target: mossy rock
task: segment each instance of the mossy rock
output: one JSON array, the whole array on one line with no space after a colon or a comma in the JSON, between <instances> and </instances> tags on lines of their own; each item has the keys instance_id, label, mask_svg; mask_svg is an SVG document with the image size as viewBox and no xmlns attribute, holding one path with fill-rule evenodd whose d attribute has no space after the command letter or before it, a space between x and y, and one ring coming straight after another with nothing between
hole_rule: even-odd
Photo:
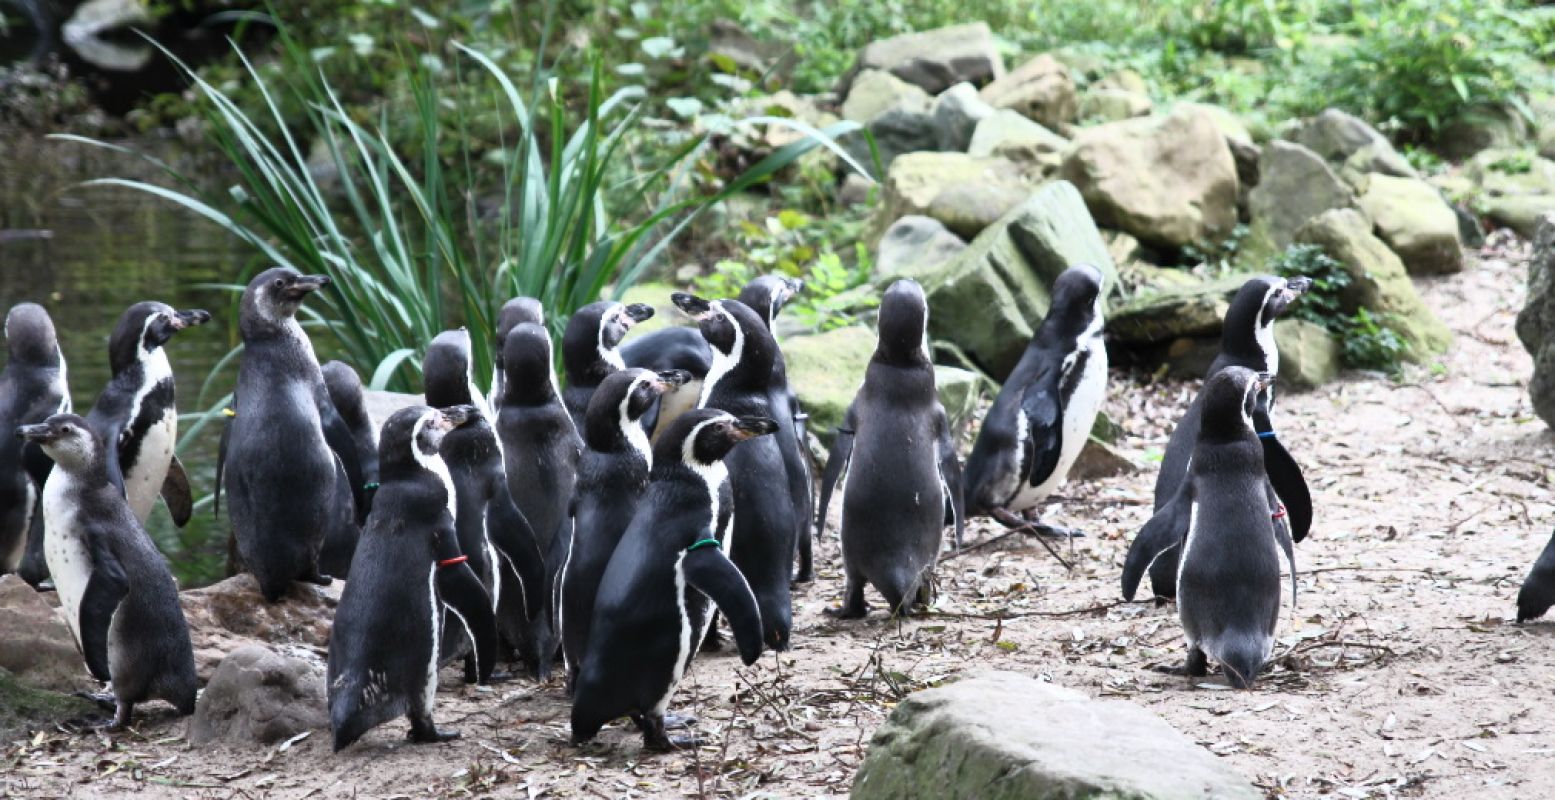
<instances>
[{"instance_id":1,"label":"mossy rock","mask_svg":"<svg viewBox=\"0 0 1555 800\"><path fill-rule=\"evenodd\" d=\"M75 696L33 688L21 683L8 670L0 669L0 741L8 741L30 730L51 728L58 722L102 716L95 703Z\"/></svg>"},{"instance_id":2,"label":"mossy rock","mask_svg":"<svg viewBox=\"0 0 1555 800\"><path fill-rule=\"evenodd\" d=\"M1321 326L1302 319L1282 319L1275 323L1274 334L1279 356L1279 381L1283 386L1296 389L1309 389L1318 387L1336 378L1339 372L1343 353L1339 340Z\"/></svg>"},{"instance_id":3,"label":"mossy rock","mask_svg":"<svg viewBox=\"0 0 1555 800\"><path fill-rule=\"evenodd\" d=\"M827 442L831 440L834 430L842 421L863 380L865 370L876 346L877 338L875 332L866 326L857 325L811 335L788 337L782 344L788 380L809 417L808 429Z\"/></svg>"},{"instance_id":4,"label":"mossy rock","mask_svg":"<svg viewBox=\"0 0 1555 800\"><path fill-rule=\"evenodd\" d=\"M1251 275L1233 274L1218 279L1179 286L1161 286L1154 290L1144 292L1112 309L1108 315L1106 327L1110 340L1120 344L1134 346L1158 344L1184 338L1218 336L1223 326L1223 319L1230 300Z\"/></svg>"}]
</instances>

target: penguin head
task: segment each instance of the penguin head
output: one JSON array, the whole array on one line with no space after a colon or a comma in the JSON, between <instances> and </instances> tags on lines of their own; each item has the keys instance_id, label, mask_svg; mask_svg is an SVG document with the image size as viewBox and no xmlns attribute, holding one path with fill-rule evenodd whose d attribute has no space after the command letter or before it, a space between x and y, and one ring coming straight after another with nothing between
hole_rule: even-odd
<instances>
[{"instance_id":1,"label":"penguin head","mask_svg":"<svg viewBox=\"0 0 1555 800\"><path fill-rule=\"evenodd\" d=\"M770 418L756 416L736 417L724 411L704 408L689 411L679 416L659 438L653 449L654 465L678 463L697 469L705 468L721 461L735 445L752 438L774 433L777 429L777 423Z\"/></svg>"},{"instance_id":2,"label":"penguin head","mask_svg":"<svg viewBox=\"0 0 1555 800\"><path fill-rule=\"evenodd\" d=\"M656 373L645 369L630 368L612 374L603 381L591 396L585 415L583 435L586 443L591 449L601 452L615 452L621 450L638 435L643 435L642 446L646 449L646 438L640 420L663 394L689 382L692 376L684 370L668 370Z\"/></svg>"},{"instance_id":3,"label":"penguin head","mask_svg":"<svg viewBox=\"0 0 1555 800\"><path fill-rule=\"evenodd\" d=\"M1089 264L1077 264L1065 270L1053 283L1049 309L1041 327L1042 332L1068 340L1076 340L1091 332L1099 333L1102 326L1102 304L1105 278L1099 269ZM1033 344L1042 337L1034 337Z\"/></svg>"},{"instance_id":4,"label":"penguin head","mask_svg":"<svg viewBox=\"0 0 1555 800\"><path fill-rule=\"evenodd\" d=\"M753 280L742 289L738 297L739 301L754 310L763 321L770 330L773 322L783 307L804 288L803 280L779 275L764 275Z\"/></svg>"},{"instance_id":5,"label":"penguin head","mask_svg":"<svg viewBox=\"0 0 1555 800\"><path fill-rule=\"evenodd\" d=\"M700 331L714 353L714 370L718 369L720 356L729 372L742 371L753 380L765 381L770 377L776 349L775 341L758 313L742 302L719 300L709 301L688 293L677 292L671 295L672 302L684 313L696 320Z\"/></svg>"},{"instance_id":6,"label":"penguin head","mask_svg":"<svg viewBox=\"0 0 1555 800\"><path fill-rule=\"evenodd\" d=\"M1222 340L1222 352L1242 357L1252 363L1260 364L1271 372L1278 372L1278 355L1274 348L1272 325L1311 285L1311 279L1300 277L1287 279L1274 276L1260 276L1248 280L1238 291L1228 308L1224 321Z\"/></svg>"},{"instance_id":7,"label":"penguin head","mask_svg":"<svg viewBox=\"0 0 1555 800\"><path fill-rule=\"evenodd\" d=\"M352 421L366 420L365 402L363 386L359 374L350 365L338 360L332 360L322 365L321 370L327 391L332 403L345 419Z\"/></svg>"},{"instance_id":8,"label":"penguin head","mask_svg":"<svg viewBox=\"0 0 1555 800\"><path fill-rule=\"evenodd\" d=\"M534 323L519 323L508 333L503 344L504 388L504 403L511 402L527 405L540 405L554 396L552 342L546 328Z\"/></svg>"},{"instance_id":9,"label":"penguin head","mask_svg":"<svg viewBox=\"0 0 1555 800\"><path fill-rule=\"evenodd\" d=\"M441 462L439 448L447 432L479 418L479 412L473 406L461 405L438 410L425 406L412 406L398 410L385 422L380 435L380 472L385 482L425 469L436 471Z\"/></svg>"},{"instance_id":10,"label":"penguin head","mask_svg":"<svg viewBox=\"0 0 1555 800\"><path fill-rule=\"evenodd\" d=\"M101 441L83 418L74 414L60 413L51 416L39 423L20 426L15 433L22 440L36 444L58 465L70 472L79 471L98 461L102 452Z\"/></svg>"},{"instance_id":11,"label":"penguin head","mask_svg":"<svg viewBox=\"0 0 1555 800\"><path fill-rule=\"evenodd\" d=\"M914 280L904 279L893 282L882 297L878 317L878 343L875 356L886 363L900 365L929 364L927 332L928 308L922 287Z\"/></svg>"},{"instance_id":12,"label":"penguin head","mask_svg":"<svg viewBox=\"0 0 1555 800\"><path fill-rule=\"evenodd\" d=\"M1222 369L1207 380L1202 390L1204 402L1200 436L1223 442L1254 436L1253 415L1259 404L1259 397L1274 381L1272 373L1258 372L1239 366L1231 366Z\"/></svg>"},{"instance_id":13,"label":"penguin head","mask_svg":"<svg viewBox=\"0 0 1555 800\"><path fill-rule=\"evenodd\" d=\"M426 402L433 407L444 407L474 403L474 391L471 383L473 375L473 359L470 336L465 329L443 331L432 340L423 359L423 385Z\"/></svg>"},{"instance_id":14,"label":"penguin head","mask_svg":"<svg viewBox=\"0 0 1555 800\"><path fill-rule=\"evenodd\" d=\"M494 354L495 366L500 370L503 365L503 345L510 331L519 324L526 323L544 326L544 313L542 304L538 299L520 296L510 299L502 306L497 317L496 334L496 346Z\"/></svg>"},{"instance_id":15,"label":"penguin head","mask_svg":"<svg viewBox=\"0 0 1555 800\"><path fill-rule=\"evenodd\" d=\"M596 385L607 375L625 366L617 347L633 326L654 316L653 308L645 304L626 305L612 301L601 301L587 305L575 312L568 322L563 339L563 360L570 384L583 386Z\"/></svg>"},{"instance_id":16,"label":"penguin head","mask_svg":"<svg viewBox=\"0 0 1555 800\"><path fill-rule=\"evenodd\" d=\"M240 325L245 336L279 331L291 321L307 296L329 284L330 278L324 275L305 275L288 267L274 267L259 274L248 285L241 300Z\"/></svg>"},{"instance_id":17,"label":"penguin head","mask_svg":"<svg viewBox=\"0 0 1555 800\"><path fill-rule=\"evenodd\" d=\"M208 322L212 316L205 310L178 311L163 303L152 301L144 301L131 306L120 317L110 338L110 363L112 371L116 373L161 348L179 331Z\"/></svg>"},{"instance_id":18,"label":"penguin head","mask_svg":"<svg viewBox=\"0 0 1555 800\"><path fill-rule=\"evenodd\" d=\"M59 367L62 359L54 325L46 310L40 305L32 303L21 303L11 308L6 318L4 327L9 359L7 363L37 367Z\"/></svg>"}]
</instances>

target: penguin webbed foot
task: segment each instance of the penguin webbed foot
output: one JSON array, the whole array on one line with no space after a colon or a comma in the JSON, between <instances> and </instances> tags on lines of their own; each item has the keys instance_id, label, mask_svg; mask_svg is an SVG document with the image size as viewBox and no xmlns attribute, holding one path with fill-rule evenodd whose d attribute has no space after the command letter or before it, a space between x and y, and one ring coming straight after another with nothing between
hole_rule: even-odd
<instances>
[{"instance_id":1,"label":"penguin webbed foot","mask_svg":"<svg viewBox=\"0 0 1555 800\"><path fill-rule=\"evenodd\" d=\"M334 580L332 576L316 571L311 574L303 578L303 581L317 586L324 587L330 586Z\"/></svg>"},{"instance_id":2,"label":"penguin webbed foot","mask_svg":"<svg viewBox=\"0 0 1555 800\"><path fill-rule=\"evenodd\" d=\"M439 730L428 715L425 719L419 720L412 718L410 731L407 732L407 739L414 743L436 743L450 741L460 738L460 732L451 730Z\"/></svg>"},{"instance_id":3,"label":"penguin webbed foot","mask_svg":"<svg viewBox=\"0 0 1555 800\"><path fill-rule=\"evenodd\" d=\"M112 692L90 692L80 691L73 693L73 696L87 700L93 703L103 710L110 711L116 711L118 707L117 699Z\"/></svg>"},{"instance_id":4,"label":"penguin webbed foot","mask_svg":"<svg viewBox=\"0 0 1555 800\"><path fill-rule=\"evenodd\" d=\"M816 580L816 575L813 564L802 562L791 579L791 583L796 584L803 584L812 583Z\"/></svg>"},{"instance_id":5,"label":"penguin webbed foot","mask_svg":"<svg viewBox=\"0 0 1555 800\"><path fill-rule=\"evenodd\" d=\"M1201 649L1195 647L1189 649L1185 663L1179 666L1169 666L1161 665L1154 667L1155 671L1165 674L1183 677L1205 677L1208 673L1208 664L1207 657Z\"/></svg>"},{"instance_id":6,"label":"penguin webbed foot","mask_svg":"<svg viewBox=\"0 0 1555 800\"><path fill-rule=\"evenodd\" d=\"M643 733L645 750L662 753L701 746L706 743L702 738L692 734L669 736L666 732L674 715L665 716L654 714L646 714L634 719Z\"/></svg>"}]
</instances>

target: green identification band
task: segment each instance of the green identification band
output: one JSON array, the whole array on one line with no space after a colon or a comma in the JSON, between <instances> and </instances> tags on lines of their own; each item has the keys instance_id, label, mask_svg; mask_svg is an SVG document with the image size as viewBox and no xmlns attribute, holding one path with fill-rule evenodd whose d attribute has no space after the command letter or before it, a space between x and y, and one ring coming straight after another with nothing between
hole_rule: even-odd
<instances>
[{"instance_id":1,"label":"green identification band","mask_svg":"<svg viewBox=\"0 0 1555 800\"><path fill-rule=\"evenodd\" d=\"M715 547L719 547L720 543L717 539L711 538L707 538L696 542L687 548L687 552L701 548L710 546Z\"/></svg>"}]
</instances>

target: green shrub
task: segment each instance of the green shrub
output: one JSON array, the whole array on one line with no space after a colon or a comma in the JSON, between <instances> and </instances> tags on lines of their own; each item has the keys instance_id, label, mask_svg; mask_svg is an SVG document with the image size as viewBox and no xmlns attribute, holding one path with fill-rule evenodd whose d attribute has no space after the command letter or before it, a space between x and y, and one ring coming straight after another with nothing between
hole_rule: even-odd
<instances>
[{"instance_id":1,"label":"green shrub","mask_svg":"<svg viewBox=\"0 0 1555 800\"><path fill-rule=\"evenodd\" d=\"M1389 324L1390 318L1375 315L1364 307L1351 314L1346 313L1340 296L1353 280L1342 264L1329 256L1318 245L1294 244L1270 261L1269 271L1284 277L1306 277L1312 281L1310 288L1288 312L1292 317L1318 324L1340 339L1344 364L1354 368L1379 370L1395 375L1401 368L1407 345Z\"/></svg>"},{"instance_id":2,"label":"green shrub","mask_svg":"<svg viewBox=\"0 0 1555 800\"><path fill-rule=\"evenodd\" d=\"M1407 347L1403 339L1391 328L1384 324L1388 320L1375 318L1366 308L1360 308L1346 323L1342 334L1343 360L1346 365L1354 368L1378 370L1392 374L1399 373Z\"/></svg>"}]
</instances>

